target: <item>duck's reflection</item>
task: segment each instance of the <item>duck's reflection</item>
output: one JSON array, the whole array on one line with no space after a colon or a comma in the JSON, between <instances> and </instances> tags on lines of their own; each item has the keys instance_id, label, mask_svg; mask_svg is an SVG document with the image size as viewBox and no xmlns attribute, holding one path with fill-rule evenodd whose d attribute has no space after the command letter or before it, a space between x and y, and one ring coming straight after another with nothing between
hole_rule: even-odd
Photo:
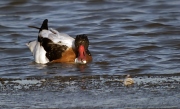
<instances>
[{"instance_id":1,"label":"duck's reflection","mask_svg":"<svg viewBox=\"0 0 180 109\"><path fill-rule=\"evenodd\" d=\"M78 64L77 67L82 73L85 72L86 67L87 69L87 64Z\"/></svg>"}]
</instances>

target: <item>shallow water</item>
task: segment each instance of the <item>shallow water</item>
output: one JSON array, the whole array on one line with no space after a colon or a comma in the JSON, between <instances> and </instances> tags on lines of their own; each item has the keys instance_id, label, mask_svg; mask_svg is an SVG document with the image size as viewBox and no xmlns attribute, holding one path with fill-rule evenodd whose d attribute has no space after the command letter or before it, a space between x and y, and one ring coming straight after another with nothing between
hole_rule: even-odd
<instances>
[{"instance_id":1,"label":"shallow water","mask_svg":"<svg viewBox=\"0 0 180 109\"><path fill-rule=\"evenodd\" d=\"M53 0L49 1L41 0L9 0L7 1L1 1L0 6L0 57L0 102L0 107L5 108L82 108L152 108L156 107L167 108L176 108L180 107L179 95L180 69L180 36L180 14L179 10L180 0L175 0L171 1L165 0L133 0L129 1L125 0L115 0L111 1L101 0L85 0L63 1ZM29 25L40 26L42 22L45 18L49 19L49 26L56 29L60 32L66 33L73 37L79 34L87 34L90 41L90 49L94 61L86 65L66 64L62 63L45 65L37 64L33 61L33 57L29 50L24 43L31 41L36 40L38 32L36 29L28 28ZM130 87L125 87L122 81L128 73L133 77L135 84Z\"/></svg>"}]
</instances>

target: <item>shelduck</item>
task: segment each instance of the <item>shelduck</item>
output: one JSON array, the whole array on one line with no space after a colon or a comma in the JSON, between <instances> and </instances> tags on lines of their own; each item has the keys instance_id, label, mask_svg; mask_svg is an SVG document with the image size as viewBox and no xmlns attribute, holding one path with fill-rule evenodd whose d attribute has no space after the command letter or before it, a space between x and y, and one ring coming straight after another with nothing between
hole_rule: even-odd
<instances>
[{"instance_id":1,"label":"shelduck","mask_svg":"<svg viewBox=\"0 0 180 109\"><path fill-rule=\"evenodd\" d=\"M88 62L92 61L92 57L90 51L88 50L89 42L87 35L83 34L79 35L77 35L75 39L66 34L62 33L60 33L56 30L51 28L49 30L48 27L48 20L46 19L45 19L42 24L40 29L39 27L39 31L37 40L33 41L30 41L30 42L26 44L28 46L34 57L35 62L38 63L45 64L51 62L70 63L74 63L85 64Z\"/></svg>"}]
</instances>

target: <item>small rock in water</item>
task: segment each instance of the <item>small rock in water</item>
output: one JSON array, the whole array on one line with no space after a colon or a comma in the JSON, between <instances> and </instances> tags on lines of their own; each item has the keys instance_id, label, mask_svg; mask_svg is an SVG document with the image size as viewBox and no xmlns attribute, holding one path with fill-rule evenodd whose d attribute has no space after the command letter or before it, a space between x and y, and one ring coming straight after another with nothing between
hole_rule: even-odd
<instances>
[{"instance_id":1,"label":"small rock in water","mask_svg":"<svg viewBox=\"0 0 180 109\"><path fill-rule=\"evenodd\" d=\"M134 84L134 80L129 76L131 75L127 75L125 79L124 80L124 85L127 86Z\"/></svg>"}]
</instances>

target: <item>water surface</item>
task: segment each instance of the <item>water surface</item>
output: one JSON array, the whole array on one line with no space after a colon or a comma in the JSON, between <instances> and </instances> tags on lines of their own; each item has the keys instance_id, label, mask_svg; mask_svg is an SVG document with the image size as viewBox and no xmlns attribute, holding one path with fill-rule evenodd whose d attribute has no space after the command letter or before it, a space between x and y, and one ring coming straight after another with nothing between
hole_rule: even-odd
<instances>
[{"instance_id":1,"label":"water surface","mask_svg":"<svg viewBox=\"0 0 180 109\"><path fill-rule=\"evenodd\" d=\"M0 107L5 108L63 108L152 108L156 107L167 108L175 108L180 107L179 97L180 67L180 19L180 14L179 10L180 1L176 0L170 1L166 0L133 0L129 1L125 0L115 0L111 1L101 0L83 0L65 1L53 0L49 1L45 0L9 0L0 2L0 57L0 102ZM27 27L31 25L39 27L44 19L49 19L49 26L58 30L59 32L66 33L73 37L79 34L87 34L90 41L90 50L94 61L85 65L67 64L63 63L41 65L34 62L33 57L29 50L25 44L30 41L37 40L38 30ZM135 82L134 86L128 88L123 85L123 80L128 73L134 78Z\"/></svg>"}]
</instances>

